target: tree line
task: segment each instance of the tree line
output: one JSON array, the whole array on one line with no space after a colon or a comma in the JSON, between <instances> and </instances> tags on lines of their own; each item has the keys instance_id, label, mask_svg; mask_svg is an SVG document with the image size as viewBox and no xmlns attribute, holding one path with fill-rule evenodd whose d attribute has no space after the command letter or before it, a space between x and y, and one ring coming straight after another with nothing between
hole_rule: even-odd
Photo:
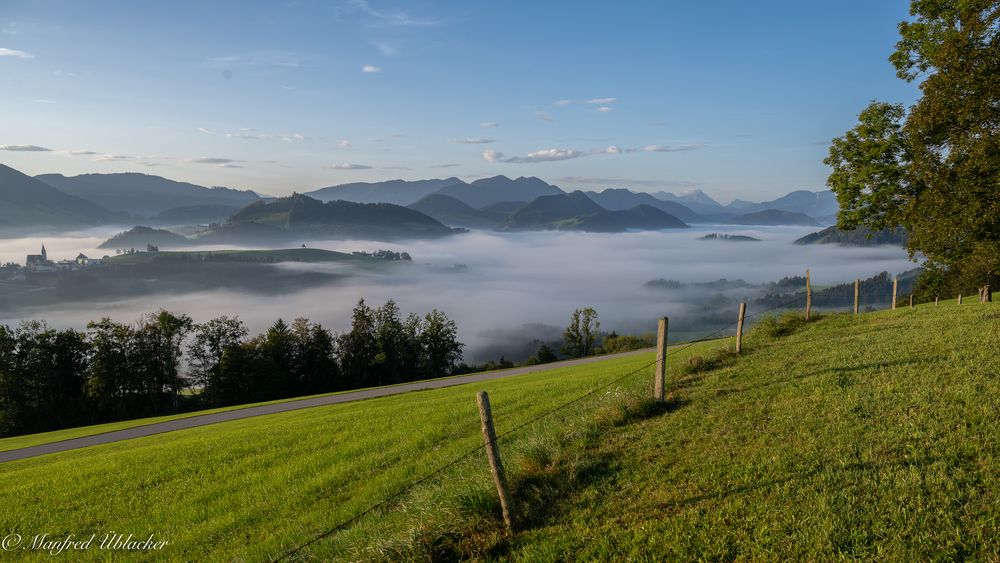
<instances>
[{"instance_id":1,"label":"tree line","mask_svg":"<svg viewBox=\"0 0 1000 563\"><path fill-rule=\"evenodd\" d=\"M15 328L0 324L0 437L117 420L374 386L449 375L457 370L464 345L459 341L456 323L437 309L421 317L412 313L404 318L392 300L374 309L361 300L353 310L351 329L338 335L306 319L297 319L290 324L279 318L264 333L251 337L246 325L236 317L223 316L198 324L189 317L162 310L142 316L136 323L122 323L106 318L88 323L86 331L55 329L40 321L27 321Z\"/></svg>"}]
</instances>

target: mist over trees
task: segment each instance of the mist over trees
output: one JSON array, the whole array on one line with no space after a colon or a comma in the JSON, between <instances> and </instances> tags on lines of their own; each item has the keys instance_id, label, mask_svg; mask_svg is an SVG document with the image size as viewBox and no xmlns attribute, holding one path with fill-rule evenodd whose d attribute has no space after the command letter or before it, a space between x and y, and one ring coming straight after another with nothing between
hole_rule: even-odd
<instances>
[{"instance_id":1,"label":"mist over trees","mask_svg":"<svg viewBox=\"0 0 1000 563\"><path fill-rule=\"evenodd\" d=\"M391 300L375 310L361 300L354 309L351 330L339 335L303 318L289 324L279 318L264 333L252 336L239 318L222 316L197 325L188 316L162 311L145 315L135 323L122 323L106 318L88 323L86 332L53 329L41 321L26 321L16 328L0 325L0 436L56 429L70 426L164 414L206 407L223 406L382 385L449 375L456 370L464 346L457 338L457 324L437 309L422 317L412 314L402 319L398 306Z\"/></svg>"}]
</instances>

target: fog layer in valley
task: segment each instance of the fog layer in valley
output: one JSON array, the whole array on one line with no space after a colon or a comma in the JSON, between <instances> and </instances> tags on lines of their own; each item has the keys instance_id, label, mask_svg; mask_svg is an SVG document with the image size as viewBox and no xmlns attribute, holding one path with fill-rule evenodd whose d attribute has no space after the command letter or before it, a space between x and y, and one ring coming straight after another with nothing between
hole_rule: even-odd
<instances>
[{"instance_id":1,"label":"fog layer in valley","mask_svg":"<svg viewBox=\"0 0 1000 563\"><path fill-rule=\"evenodd\" d=\"M715 290L689 286L668 290L643 287L648 280L662 278L688 283L725 279L762 283L801 274L810 267L814 285L828 285L852 281L886 271L898 273L915 267L902 249L893 247L844 247L833 245L794 245L791 241L815 229L794 227L731 228L709 227L669 231L604 234L559 232L511 233L476 232L433 240L385 243L374 241L306 241L307 246L342 251L388 249L410 252L414 264L400 264L381 273L360 273L327 286L278 295L215 291L181 295L164 294L111 302L83 302L55 308L0 315L0 323L15 324L24 318L44 319L54 326L83 328L87 321L106 316L123 321L133 320L143 313L163 308L204 321L217 315L238 315L253 332L260 332L277 318L306 317L338 332L349 327L351 309L362 296L373 306L394 298L404 313L441 309L458 323L468 362L492 359L533 339L555 337L574 308L590 306L599 312L603 330L633 333L653 330L657 318L665 315L681 321L671 329L691 337L710 328L696 323L701 305ZM95 231L17 239L0 239L0 262L23 262L26 253L37 253L42 242L53 259L74 258L80 251L94 258L115 252L95 248L114 232ZM701 241L697 238L712 231L758 237L761 242ZM343 265L290 263L265 267L342 271ZM741 290L727 290L724 295L739 300Z\"/></svg>"}]
</instances>

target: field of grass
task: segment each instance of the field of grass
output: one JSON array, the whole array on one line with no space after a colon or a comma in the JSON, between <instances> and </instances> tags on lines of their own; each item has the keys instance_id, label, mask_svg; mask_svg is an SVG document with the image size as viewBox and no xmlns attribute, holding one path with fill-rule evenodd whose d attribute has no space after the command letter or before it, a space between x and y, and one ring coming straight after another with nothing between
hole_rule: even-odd
<instances>
[{"instance_id":1,"label":"field of grass","mask_svg":"<svg viewBox=\"0 0 1000 563\"><path fill-rule=\"evenodd\" d=\"M168 421L215 413L318 397L330 396L363 391L368 388L361 388L350 390L253 403L206 409L162 416L141 418L84 426L4 438L0 438L0 452L94 435ZM420 382L436 381L464 377L472 374L464 374L455 376L425 379ZM381 386L385 388L406 385L416 382L405 382L397 384Z\"/></svg>"},{"instance_id":2,"label":"field of grass","mask_svg":"<svg viewBox=\"0 0 1000 563\"><path fill-rule=\"evenodd\" d=\"M868 315L859 320L844 314L822 319L719 369L684 376L673 394L679 406L675 412L609 430L578 456L609 460L607 470L559 501L559 505L504 546L506 558L526 561L628 559L750 559L789 560L878 559L900 560L955 559L997 560L1000 556L1000 360L1000 307L976 303L959 306L926 306Z\"/></svg>"},{"instance_id":3,"label":"field of grass","mask_svg":"<svg viewBox=\"0 0 1000 563\"><path fill-rule=\"evenodd\" d=\"M715 353L732 340L701 343L670 357L671 401L661 409L639 398L649 392L651 354L487 382L226 423L0 465L0 531L28 536L123 532L171 541L157 557L175 560L267 560L323 532L481 444L473 393L489 390L500 435L562 403L639 368L639 373L500 440L521 522L516 535L504 535L484 455L480 451L376 511L299 552L294 558L366 560L479 558L524 560L723 559L998 559L1000 481L1000 357L1000 306L969 303L862 315L831 315L809 323L763 323L747 340L747 356ZM95 550L72 557L106 558Z\"/></svg>"},{"instance_id":4,"label":"field of grass","mask_svg":"<svg viewBox=\"0 0 1000 563\"><path fill-rule=\"evenodd\" d=\"M103 532L109 529L139 534L154 533L172 542L170 549L160 554L171 559L267 559L394 492L405 483L481 443L474 393L482 388L491 392L501 432L626 371L649 363L651 355L639 356L470 385L254 418L14 462L0 464L0 485L5 501L0 509L0 529L28 535L42 529L54 534ZM389 511L384 518L367 521L313 551L327 556L348 553L362 537L398 535L414 515L405 511ZM446 476L449 490L468 478L480 491L488 482L482 457L472 457L463 472ZM432 482L424 491L434 493ZM99 559L99 552L85 554Z\"/></svg>"},{"instance_id":5,"label":"field of grass","mask_svg":"<svg viewBox=\"0 0 1000 563\"><path fill-rule=\"evenodd\" d=\"M94 435L161 422L257 406L303 399L308 397L297 397L295 398L199 410L176 414L127 420L64 429L26 435L9 437L0 439L0 452ZM315 396L333 395L337 393L330 393Z\"/></svg>"}]
</instances>

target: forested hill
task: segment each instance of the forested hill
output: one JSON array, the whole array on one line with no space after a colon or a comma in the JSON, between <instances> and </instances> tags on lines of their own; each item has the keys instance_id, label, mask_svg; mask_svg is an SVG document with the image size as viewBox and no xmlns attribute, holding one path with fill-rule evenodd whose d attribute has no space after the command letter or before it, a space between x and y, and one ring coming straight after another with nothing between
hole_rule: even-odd
<instances>
[{"instance_id":1,"label":"forested hill","mask_svg":"<svg viewBox=\"0 0 1000 563\"><path fill-rule=\"evenodd\" d=\"M224 224L215 226L197 235L198 241L221 242L248 241L261 242L291 239L307 236L323 236L348 239L355 238L395 239L406 238L430 238L444 236L465 231L447 227L438 221L418 211L393 204L366 204L343 201L322 202L307 196L297 194L270 202L258 201L238 211Z\"/></svg>"},{"instance_id":2,"label":"forested hill","mask_svg":"<svg viewBox=\"0 0 1000 563\"><path fill-rule=\"evenodd\" d=\"M796 240L794 244L837 244L855 246L869 246L886 245L905 246L907 237L905 230L901 228L891 229L884 229L880 231L873 231L863 227L851 230L842 230L834 226L807 235Z\"/></svg>"}]
</instances>

